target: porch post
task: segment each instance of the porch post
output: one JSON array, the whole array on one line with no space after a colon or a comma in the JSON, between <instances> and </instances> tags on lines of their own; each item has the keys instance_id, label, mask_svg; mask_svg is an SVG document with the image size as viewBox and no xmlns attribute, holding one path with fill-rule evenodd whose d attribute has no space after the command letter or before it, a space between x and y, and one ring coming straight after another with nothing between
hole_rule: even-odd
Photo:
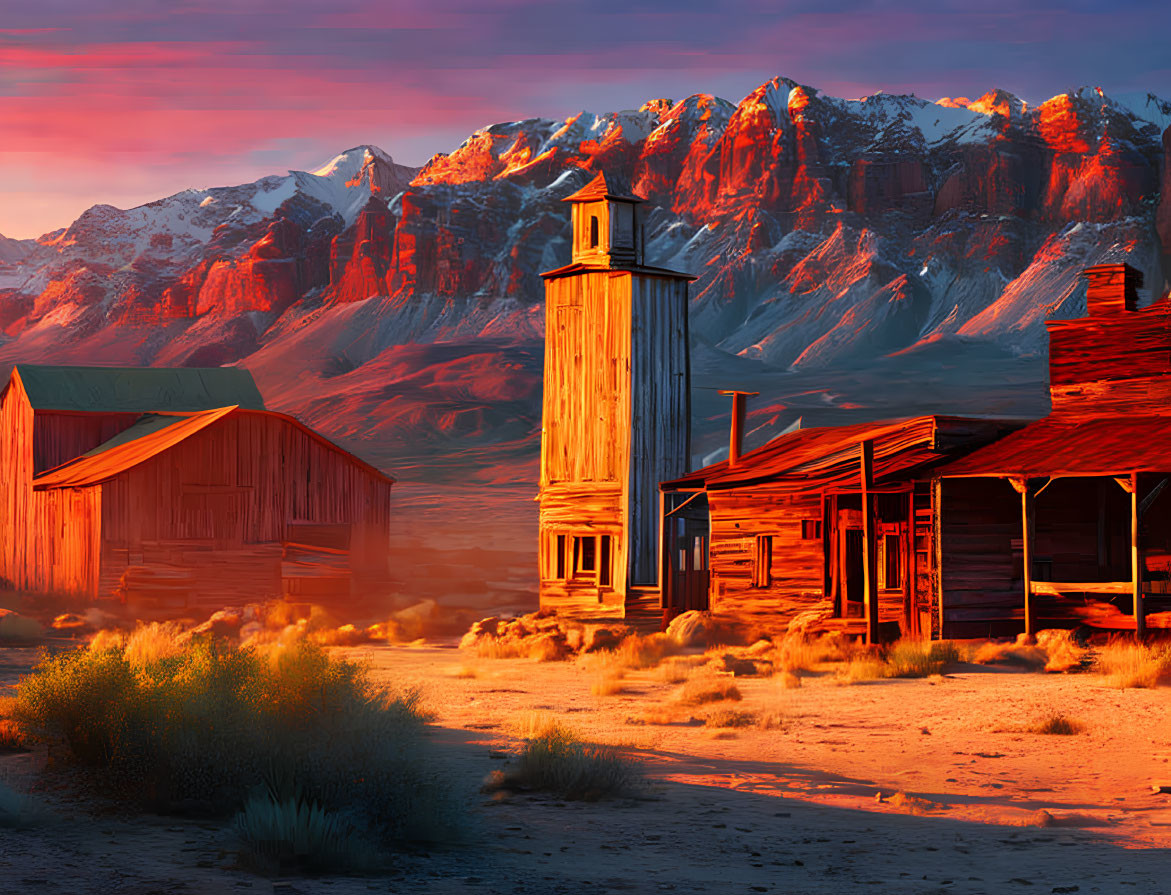
<instances>
[{"instance_id":1,"label":"porch post","mask_svg":"<svg viewBox=\"0 0 1171 895\"><path fill-rule=\"evenodd\" d=\"M863 536L862 540L863 558L864 611L866 622L866 643L873 644L878 643L879 624L877 589L876 546L873 541L874 537L874 507L873 503L874 445L872 440L866 440L861 443L861 491Z\"/></svg>"},{"instance_id":2,"label":"porch post","mask_svg":"<svg viewBox=\"0 0 1171 895\"><path fill-rule=\"evenodd\" d=\"M1130 479L1131 515L1131 560L1133 609L1136 626L1136 637L1142 639L1146 632L1145 609L1142 588L1142 558L1140 548L1140 530L1139 526L1140 508L1138 482L1138 472L1133 472Z\"/></svg>"},{"instance_id":3,"label":"porch post","mask_svg":"<svg viewBox=\"0 0 1171 895\"><path fill-rule=\"evenodd\" d=\"M668 551L669 540L667 532L668 518L666 512L667 499L665 490L659 488L659 510L658 581L660 592L660 608L666 610L671 606L670 595L670 569ZM671 520L671 525L675 522Z\"/></svg>"},{"instance_id":4,"label":"porch post","mask_svg":"<svg viewBox=\"0 0 1171 895\"><path fill-rule=\"evenodd\" d=\"M1035 610L1032 588L1032 559L1035 524L1033 495L1030 490L1028 480L1023 478L1009 478L1011 486L1021 494L1022 518L1022 551L1025 634L1031 637L1036 633Z\"/></svg>"}]
</instances>

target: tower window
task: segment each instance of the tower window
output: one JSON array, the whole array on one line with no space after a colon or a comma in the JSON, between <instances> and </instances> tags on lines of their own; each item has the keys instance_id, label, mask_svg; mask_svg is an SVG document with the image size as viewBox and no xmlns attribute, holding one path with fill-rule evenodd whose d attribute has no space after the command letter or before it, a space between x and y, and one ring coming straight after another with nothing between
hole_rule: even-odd
<instances>
[{"instance_id":1,"label":"tower window","mask_svg":"<svg viewBox=\"0 0 1171 895\"><path fill-rule=\"evenodd\" d=\"M590 221L590 247L594 248L598 247L600 239L599 230L599 221L597 215L592 215Z\"/></svg>"}]
</instances>

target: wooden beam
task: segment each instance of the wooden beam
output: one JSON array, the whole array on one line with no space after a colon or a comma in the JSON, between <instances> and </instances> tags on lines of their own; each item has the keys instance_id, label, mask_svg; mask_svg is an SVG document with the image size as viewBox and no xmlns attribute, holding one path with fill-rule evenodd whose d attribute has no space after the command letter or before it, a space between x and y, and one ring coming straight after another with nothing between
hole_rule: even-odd
<instances>
[{"instance_id":1,"label":"wooden beam","mask_svg":"<svg viewBox=\"0 0 1171 895\"><path fill-rule=\"evenodd\" d=\"M941 639L946 637L944 623L942 548L942 479L937 477L932 479L932 549L933 565L932 576L935 589L936 606L938 611L940 634ZM928 631L928 637L932 635L934 631Z\"/></svg>"},{"instance_id":2,"label":"wooden beam","mask_svg":"<svg viewBox=\"0 0 1171 895\"><path fill-rule=\"evenodd\" d=\"M1030 491L1027 482L1023 482L1023 489L1014 480L1013 485L1021 494L1022 532L1022 560L1024 591L1024 610L1025 634L1031 637L1036 634L1035 602L1033 598L1032 571L1033 542L1035 531L1034 496Z\"/></svg>"},{"instance_id":3,"label":"wooden beam","mask_svg":"<svg viewBox=\"0 0 1171 895\"><path fill-rule=\"evenodd\" d=\"M1142 591L1142 556L1140 546L1140 506L1138 480L1138 472L1131 475L1129 492L1131 496L1131 553L1133 609L1136 627L1136 637L1141 640L1145 636L1146 630L1145 608Z\"/></svg>"},{"instance_id":4,"label":"wooden beam","mask_svg":"<svg viewBox=\"0 0 1171 895\"><path fill-rule=\"evenodd\" d=\"M903 564L904 606L904 631L911 637L920 637L918 613L916 555L915 547L916 527L914 490L908 494L907 517L906 529L904 529L903 546L905 560Z\"/></svg>"},{"instance_id":5,"label":"wooden beam","mask_svg":"<svg viewBox=\"0 0 1171 895\"><path fill-rule=\"evenodd\" d=\"M866 622L866 643L871 644L878 643L879 625L877 585L876 550L874 539L874 507L873 494L874 462L874 442L868 439L863 441L860 446L861 460L861 486L863 539L862 537L864 615Z\"/></svg>"},{"instance_id":6,"label":"wooden beam","mask_svg":"<svg viewBox=\"0 0 1171 895\"><path fill-rule=\"evenodd\" d=\"M660 487L659 492L659 532L658 579L660 594L660 609L667 609L671 606L669 597L670 583L670 570L668 552L670 539L668 535L667 493Z\"/></svg>"}]
</instances>

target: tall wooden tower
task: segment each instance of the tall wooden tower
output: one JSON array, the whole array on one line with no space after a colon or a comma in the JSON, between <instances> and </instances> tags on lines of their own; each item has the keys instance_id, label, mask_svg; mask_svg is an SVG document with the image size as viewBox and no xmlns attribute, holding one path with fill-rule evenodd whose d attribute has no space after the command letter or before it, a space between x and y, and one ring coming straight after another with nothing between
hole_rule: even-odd
<instances>
[{"instance_id":1,"label":"tall wooden tower","mask_svg":"<svg viewBox=\"0 0 1171 895\"><path fill-rule=\"evenodd\" d=\"M688 318L688 284L694 276L644 265L640 198L600 172L588 185L566 199L572 207L572 262L546 274L546 325L540 495L539 549L541 606L576 616L634 617L640 607L657 612L659 482L685 474L690 462L690 420Z\"/></svg>"}]
</instances>

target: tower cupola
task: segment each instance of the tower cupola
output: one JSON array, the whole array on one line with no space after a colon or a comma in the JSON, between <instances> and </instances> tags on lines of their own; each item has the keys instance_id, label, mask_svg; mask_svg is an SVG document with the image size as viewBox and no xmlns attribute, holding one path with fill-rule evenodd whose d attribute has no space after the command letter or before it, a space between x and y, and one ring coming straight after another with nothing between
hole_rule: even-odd
<instances>
[{"instance_id":1,"label":"tower cupola","mask_svg":"<svg viewBox=\"0 0 1171 895\"><path fill-rule=\"evenodd\" d=\"M644 265L642 240L640 206L644 200L632 192L628 186L613 175L599 172L586 186L563 200L572 203L572 263L593 266L624 267Z\"/></svg>"}]
</instances>

